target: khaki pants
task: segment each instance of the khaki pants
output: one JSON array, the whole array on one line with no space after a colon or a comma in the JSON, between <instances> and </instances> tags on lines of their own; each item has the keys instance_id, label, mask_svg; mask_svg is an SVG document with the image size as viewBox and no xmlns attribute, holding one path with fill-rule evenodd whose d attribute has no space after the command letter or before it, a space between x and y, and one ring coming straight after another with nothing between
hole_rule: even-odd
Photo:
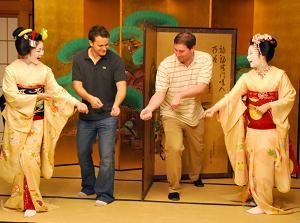
<instances>
[{"instance_id":1,"label":"khaki pants","mask_svg":"<svg viewBox=\"0 0 300 223\"><path fill-rule=\"evenodd\" d=\"M202 160L204 153L204 120L200 120L199 124L196 126L190 126L182 122L177 119L168 117L162 117L163 124L165 136L165 143L164 147L166 156L166 167L167 177L169 184L169 192L178 192L180 188L180 182L182 171L182 153L184 149L187 149L189 160L189 176L192 181L194 181L198 179L202 166Z\"/></svg>"}]
</instances>

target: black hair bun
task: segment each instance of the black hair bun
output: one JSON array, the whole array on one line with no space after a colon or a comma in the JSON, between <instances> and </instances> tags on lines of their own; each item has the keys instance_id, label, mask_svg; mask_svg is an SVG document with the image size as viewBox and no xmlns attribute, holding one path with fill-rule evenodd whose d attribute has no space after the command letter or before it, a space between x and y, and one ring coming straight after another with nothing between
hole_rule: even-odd
<instances>
[{"instance_id":1,"label":"black hair bun","mask_svg":"<svg viewBox=\"0 0 300 223\"><path fill-rule=\"evenodd\" d=\"M277 47L277 43L276 39L273 38L269 41L273 48L276 48Z\"/></svg>"},{"instance_id":2,"label":"black hair bun","mask_svg":"<svg viewBox=\"0 0 300 223\"><path fill-rule=\"evenodd\" d=\"M24 30L26 29L22 27L19 27L15 29L12 34L14 38L15 36L15 38L18 37L19 34Z\"/></svg>"}]
</instances>

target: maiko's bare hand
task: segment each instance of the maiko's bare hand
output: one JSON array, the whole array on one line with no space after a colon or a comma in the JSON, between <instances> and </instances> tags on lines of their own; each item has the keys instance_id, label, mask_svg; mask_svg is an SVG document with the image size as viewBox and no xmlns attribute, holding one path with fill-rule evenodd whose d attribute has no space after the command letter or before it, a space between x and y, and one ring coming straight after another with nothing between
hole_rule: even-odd
<instances>
[{"instance_id":1,"label":"maiko's bare hand","mask_svg":"<svg viewBox=\"0 0 300 223\"><path fill-rule=\"evenodd\" d=\"M203 117L206 117L204 118L209 117L210 118L214 116L217 111L218 113L218 109L214 106L206 110L205 111Z\"/></svg>"},{"instance_id":2,"label":"maiko's bare hand","mask_svg":"<svg viewBox=\"0 0 300 223\"><path fill-rule=\"evenodd\" d=\"M49 101L53 99L53 96L51 94L47 93L41 93L37 94L37 99L40 100L48 100Z\"/></svg>"},{"instance_id":3,"label":"maiko's bare hand","mask_svg":"<svg viewBox=\"0 0 300 223\"><path fill-rule=\"evenodd\" d=\"M268 103L266 103L260 106L257 106L256 109L258 111L262 114L266 113L270 108L270 104Z\"/></svg>"},{"instance_id":4,"label":"maiko's bare hand","mask_svg":"<svg viewBox=\"0 0 300 223\"><path fill-rule=\"evenodd\" d=\"M146 108L142 110L140 114L140 118L143 120L150 120L152 117L152 111Z\"/></svg>"},{"instance_id":5,"label":"maiko's bare hand","mask_svg":"<svg viewBox=\"0 0 300 223\"><path fill-rule=\"evenodd\" d=\"M89 111L87 106L86 105L86 104L79 102L76 104L75 105L76 109L77 107L78 112L88 114Z\"/></svg>"}]
</instances>

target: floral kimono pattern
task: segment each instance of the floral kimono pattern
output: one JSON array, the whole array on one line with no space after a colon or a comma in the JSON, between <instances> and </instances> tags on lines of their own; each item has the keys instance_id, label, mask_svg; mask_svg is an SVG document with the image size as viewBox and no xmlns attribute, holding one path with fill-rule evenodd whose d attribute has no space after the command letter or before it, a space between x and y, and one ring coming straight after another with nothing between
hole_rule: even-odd
<instances>
[{"instance_id":1,"label":"floral kimono pattern","mask_svg":"<svg viewBox=\"0 0 300 223\"><path fill-rule=\"evenodd\" d=\"M247 190L239 197L239 201L244 201L253 198L256 204L268 214L284 214L294 211L281 208L273 207L273 195L272 191L274 186L281 192L285 193L289 191L291 182L289 160L289 154L288 131L289 127L288 116L292 108L295 98L296 92L284 71L272 66L263 79L252 70L242 76L238 81L230 92L216 104L219 108L219 120L223 129L225 137L225 144L230 161L234 171L234 180L236 184L242 186L246 185ZM263 115L256 112L255 107L270 102L271 109Z\"/></svg>"},{"instance_id":2,"label":"floral kimono pattern","mask_svg":"<svg viewBox=\"0 0 300 223\"><path fill-rule=\"evenodd\" d=\"M16 60L6 67L3 79L3 90L6 101L6 105L2 114L5 120L4 141L0 155L0 177L12 184L11 197L5 202L5 207L19 210L34 209L37 211L47 211L48 207L43 200L39 188L41 175L45 178L51 178L54 167L54 152L57 141L62 130L68 119L74 112L74 105L79 101L66 92L62 87L58 85L50 68L41 63L31 68L21 60ZM52 94L54 100L48 101L37 101L37 93L44 91Z\"/></svg>"}]
</instances>

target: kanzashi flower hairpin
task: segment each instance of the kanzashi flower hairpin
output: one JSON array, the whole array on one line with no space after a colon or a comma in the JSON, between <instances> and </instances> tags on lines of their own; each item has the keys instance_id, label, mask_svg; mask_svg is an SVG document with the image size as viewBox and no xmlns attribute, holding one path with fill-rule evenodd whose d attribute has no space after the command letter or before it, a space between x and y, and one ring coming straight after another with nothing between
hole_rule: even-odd
<instances>
[{"instance_id":1,"label":"kanzashi flower hairpin","mask_svg":"<svg viewBox=\"0 0 300 223\"><path fill-rule=\"evenodd\" d=\"M252 38L252 42L258 45L262 42L267 41L271 41L272 39L271 35L267 34L255 34Z\"/></svg>"},{"instance_id":2,"label":"kanzashi flower hairpin","mask_svg":"<svg viewBox=\"0 0 300 223\"><path fill-rule=\"evenodd\" d=\"M37 32L29 28L24 30L18 34L18 37L22 37L27 40L29 40L29 45L32 47L36 47L37 43L36 41L36 37L38 34ZM43 28L40 33L41 37L42 35L42 40L48 39L46 38L48 37L47 30L44 28Z\"/></svg>"}]
</instances>

